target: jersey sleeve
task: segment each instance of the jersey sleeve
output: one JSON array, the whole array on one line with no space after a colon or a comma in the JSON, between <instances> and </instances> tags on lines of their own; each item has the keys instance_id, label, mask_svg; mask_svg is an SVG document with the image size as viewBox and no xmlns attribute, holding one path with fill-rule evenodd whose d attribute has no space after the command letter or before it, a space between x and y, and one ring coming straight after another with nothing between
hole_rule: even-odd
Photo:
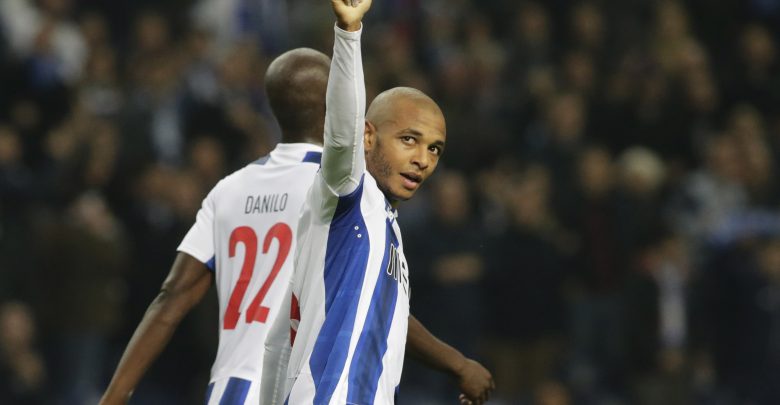
<instances>
[{"instance_id":1,"label":"jersey sleeve","mask_svg":"<svg viewBox=\"0 0 780 405\"><path fill-rule=\"evenodd\" d=\"M186 235L176 250L188 254L205 264L213 271L214 267L213 259L215 254L214 233L214 227L215 207L214 200L219 183L208 195L203 201L202 205L197 214L195 222Z\"/></svg>"},{"instance_id":2,"label":"jersey sleeve","mask_svg":"<svg viewBox=\"0 0 780 405\"><path fill-rule=\"evenodd\" d=\"M290 283L281 303L279 313L269 329L265 342L260 394L261 398L260 403L273 405L282 404L286 398L288 393L287 385L288 381L288 366L292 348L291 339L291 315L290 311L292 299L292 283Z\"/></svg>"},{"instance_id":3,"label":"jersey sleeve","mask_svg":"<svg viewBox=\"0 0 780 405\"><path fill-rule=\"evenodd\" d=\"M363 140L365 121L366 97L362 63L361 42L362 26L359 31L351 32L345 31L335 26L334 49L326 96L326 113L324 133L324 144L320 176L329 190L337 196L350 195L360 185L365 168Z\"/></svg>"}]
</instances>

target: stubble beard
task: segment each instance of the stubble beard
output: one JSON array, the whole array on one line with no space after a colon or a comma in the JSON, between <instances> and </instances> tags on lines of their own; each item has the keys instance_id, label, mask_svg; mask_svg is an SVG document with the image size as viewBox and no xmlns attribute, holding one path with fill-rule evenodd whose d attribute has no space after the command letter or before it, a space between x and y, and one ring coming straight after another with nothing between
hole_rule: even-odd
<instances>
[{"instance_id":1,"label":"stubble beard","mask_svg":"<svg viewBox=\"0 0 780 405\"><path fill-rule=\"evenodd\" d=\"M397 196L393 195L389 188L389 183L392 172L392 168L388 161L385 159L384 155L381 151L381 147L379 143L377 143L377 147L368 153L368 170L377 182L378 186L388 200L400 200Z\"/></svg>"}]
</instances>

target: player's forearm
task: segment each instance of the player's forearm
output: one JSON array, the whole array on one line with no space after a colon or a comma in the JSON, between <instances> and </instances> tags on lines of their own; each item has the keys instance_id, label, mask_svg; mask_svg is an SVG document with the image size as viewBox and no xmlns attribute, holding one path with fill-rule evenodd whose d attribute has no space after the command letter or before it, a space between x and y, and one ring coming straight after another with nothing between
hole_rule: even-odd
<instances>
[{"instance_id":1,"label":"player's forearm","mask_svg":"<svg viewBox=\"0 0 780 405\"><path fill-rule=\"evenodd\" d=\"M175 298L170 297L168 293L163 290L149 307L142 320L132 337L121 359L114 375L101 401L101 405L118 404L126 404L140 380L150 366L170 340L178 325L190 306L180 302L177 306Z\"/></svg>"},{"instance_id":2,"label":"player's forearm","mask_svg":"<svg viewBox=\"0 0 780 405\"><path fill-rule=\"evenodd\" d=\"M427 330L414 316L410 315L408 324L406 352L413 358L434 369L448 373L452 375L457 375L459 370L465 363L467 359L464 355L454 348L438 339Z\"/></svg>"},{"instance_id":3,"label":"player's forearm","mask_svg":"<svg viewBox=\"0 0 780 405\"><path fill-rule=\"evenodd\" d=\"M358 187L365 166L363 152L363 136L365 124L365 116L366 100L360 40L362 31L358 22L357 31L346 31L338 27L334 27L335 35L334 49L329 78L326 99L326 113L324 147L322 162L322 174L328 185L340 195L348 194ZM355 28L353 23L350 27Z\"/></svg>"},{"instance_id":4,"label":"player's forearm","mask_svg":"<svg viewBox=\"0 0 780 405\"><path fill-rule=\"evenodd\" d=\"M260 392L261 399L260 404L278 404L284 402L285 388L287 381L287 373L289 360L291 353L290 330L291 325L290 317L285 314L279 314L273 322L265 341L265 350L263 360L263 369ZM280 308L290 308L291 294L288 289Z\"/></svg>"}]
</instances>

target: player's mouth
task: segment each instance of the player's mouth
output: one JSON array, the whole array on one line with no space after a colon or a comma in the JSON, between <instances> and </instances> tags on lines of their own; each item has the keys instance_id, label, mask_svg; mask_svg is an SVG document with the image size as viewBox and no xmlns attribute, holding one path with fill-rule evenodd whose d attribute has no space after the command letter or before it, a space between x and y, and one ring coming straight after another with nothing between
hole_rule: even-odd
<instances>
[{"instance_id":1,"label":"player's mouth","mask_svg":"<svg viewBox=\"0 0 780 405\"><path fill-rule=\"evenodd\" d=\"M400 173L403 179L403 185L405 189L411 190L415 190L419 185L423 181L422 176L409 172L404 173Z\"/></svg>"}]
</instances>

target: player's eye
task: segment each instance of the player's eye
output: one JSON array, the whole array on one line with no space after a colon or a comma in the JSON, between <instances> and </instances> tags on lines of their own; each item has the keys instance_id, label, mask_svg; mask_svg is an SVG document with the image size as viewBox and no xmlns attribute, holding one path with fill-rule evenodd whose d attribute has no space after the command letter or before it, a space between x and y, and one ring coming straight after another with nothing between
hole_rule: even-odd
<instances>
[{"instance_id":1,"label":"player's eye","mask_svg":"<svg viewBox=\"0 0 780 405\"><path fill-rule=\"evenodd\" d=\"M431 145L430 147L429 145L429 151L436 154L437 156L441 155L442 151L442 148L439 146L435 145Z\"/></svg>"},{"instance_id":2,"label":"player's eye","mask_svg":"<svg viewBox=\"0 0 780 405\"><path fill-rule=\"evenodd\" d=\"M407 135L408 136L403 136L399 139L403 140L401 141L407 144L413 144L415 140L415 138Z\"/></svg>"}]
</instances>

